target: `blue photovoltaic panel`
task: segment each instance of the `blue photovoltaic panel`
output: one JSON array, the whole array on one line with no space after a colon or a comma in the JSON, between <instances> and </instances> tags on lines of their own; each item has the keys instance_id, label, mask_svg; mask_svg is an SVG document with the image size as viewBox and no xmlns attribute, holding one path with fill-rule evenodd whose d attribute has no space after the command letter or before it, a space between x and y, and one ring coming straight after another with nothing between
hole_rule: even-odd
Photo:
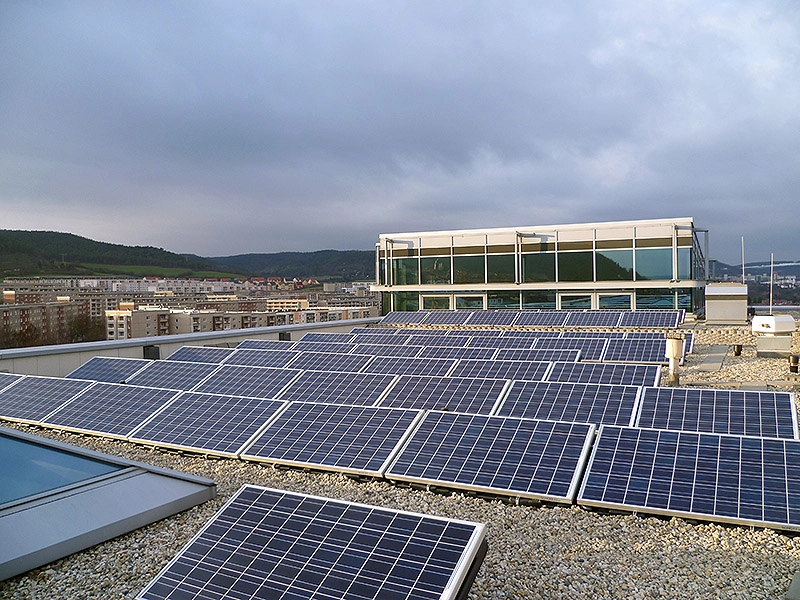
<instances>
[{"instance_id":1,"label":"blue photovoltaic panel","mask_svg":"<svg viewBox=\"0 0 800 600\"><path fill-rule=\"evenodd\" d=\"M645 365L606 363L592 363L554 362L552 368L547 374L546 381L554 381L584 383L599 383L620 385L655 386L659 384L661 376L661 367L654 365Z\"/></svg>"},{"instance_id":2,"label":"blue photovoltaic panel","mask_svg":"<svg viewBox=\"0 0 800 600\"><path fill-rule=\"evenodd\" d=\"M272 463L315 468L375 476L380 476L410 428L420 416L420 411L345 405L292 402L262 432L241 454L242 458Z\"/></svg>"},{"instance_id":3,"label":"blue photovoltaic panel","mask_svg":"<svg viewBox=\"0 0 800 600\"><path fill-rule=\"evenodd\" d=\"M385 474L388 479L424 483L499 494L570 503L574 497L581 471L587 457L594 433L594 425L437 412L428 412Z\"/></svg>"},{"instance_id":4,"label":"blue photovoltaic panel","mask_svg":"<svg viewBox=\"0 0 800 600\"><path fill-rule=\"evenodd\" d=\"M478 337L501 337L503 334L503 330L498 329L476 328L471 329L464 329L450 330L450 334L461 335L467 336L471 338Z\"/></svg>"},{"instance_id":5,"label":"blue photovoltaic panel","mask_svg":"<svg viewBox=\"0 0 800 600\"><path fill-rule=\"evenodd\" d=\"M42 420L46 425L84 432L101 434L114 437L125 438L137 426L158 410L179 393L178 391L109 383L98 383L75 397L67 404Z\"/></svg>"},{"instance_id":6,"label":"blue photovoltaic panel","mask_svg":"<svg viewBox=\"0 0 800 600\"><path fill-rule=\"evenodd\" d=\"M351 353L356 354L389 357L393 356L400 357L412 357L417 356L424 346L389 345L380 343L375 344L371 343L362 343L356 345Z\"/></svg>"},{"instance_id":7,"label":"blue photovoltaic panel","mask_svg":"<svg viewBox=\"0 0 800 600\"><path fill-rule=\"evenodd\" d=\"M384 374L308 371L304 371L280 396L281 400L344 404L353 405L374 405L396 376Z\"/></svg>"},{"instance_id":8,"label":"blue photovoltaic panel","mask_svg":"<svg viewBox=\"0 0 800 600\"><path fill-rule=\"evenodd\" d=\"M248 366L272 367L279 368L285 366L300 353L292 350L271 350L249 349L238 349L233 354L224 361L224 364Z\"/></svg>"},{"instance_id":9,"label":"blue photovoltaic panel","mask_svg":"<svg viewBox=\"0 0 800 600\"><path fill-rule=\"evenodd\" d=\"M599 384L514 381L497 412L500 416L588 423L620 425L628 426L632 424L640 390L639 386L627 386Z\"/></svg>"},{"instance_id":10,"label":"blue photovoltaic panel","mask_svg":"<svg viewBox=\"0 0 800 600\"><path fill-rule=\"evenodd\" d=\"M632 311L623 313L620 323L620 327L641 327L664 328L677 328L683 320L681 311L673 310L643 310L641 311Z\"/></svg>"},{"instance_id":11,"label":"blue photovoltaic panel","mask_svg":"<svg viewBox=\"0 0 800 600\"><path fill-rule=\"evenodd\" d=\"M435 324L440 325L457 325L464 324L471 314L471 311L429 310L424 322L427 325Z\"/></svg>"},{"instance_id":12,"label":"blue photovoltaic panel","mask_svg":"<svg viewBox=\"0 0 800 600\"><path fill-rule=\"evenodd\" d=\"M623 428L603 425L600 429L577 502L582 505L614 508L722 522L796 530L800 529L800 441L635 428Z\"/></svg>"},{"instance_id":13,"label":"blue photovoltaic panel","mask_svg":"<svg viewBox=\"0 0 800 600\"><path fill-rule=\"evenodd\" d=\"M311 496L249 485L241 488L138 596L138 600L261 600L277 598L288 600L454 600L468 590L485 550L483 525Z\"/></svg>"},{"instance_id":14,"label":"blue photovoltaic panel","mask_svg":"<svg viewBox=\"0 0 800 600\"><path fill-rule=\"evenodd\" d=\"M0 392L0 417L10 420L32 422L37 422L79 393L95 383L90 381L32 376L26 376L18 382Z\"/></svg>"},{"instance_id":15,"label":"blue photovoltaic panel","mask_svg":"<svg viewBox=\"0 0 800 600\"><path fill-rule=\"evenodd\" d=\"M184 346L169 356L166 360L202 363L213 363L217 364L222 362L236 350L232 348L208 347L200 347Z\"/></svg>"},{"instance_id":16,"label":"blue photovoltaic panel","mask_svg":"<svg viewBox=\"0 0 800 600\"><path fill-rule=\"evenodd\" d=\"M350 334L365 334L370 335L374 334L381 335L388 335L399 334L401 330L400 329L384 327L376 326L378 327L358 327L351 329Z\"/></svg>"},{"instance_id":17,"label":"blue photovoltaic panel","mask_svg":"<svg viewBox=\"0 0 800 600\"><path fill-rule=\"evenodd\" d=\"M373 345L377 344L396 345L406 344L411 336L408 334L371 334L356 336L354 343L359 344L368 344Z\"/></svg>"},{"instance_id":18,"label":"blue photovoltaic panel","mask_svg":"<svg viewBox=\"0 0 800 600\"><path fill-rule=\"evenodd\" d=\"M495 360L513 360L536 361L570 361L574 362L580 360L581 356L581 350L577 349L540 349L536 348L530 349L506 349L498 349Z\"/></svg>"},{"instance_id":19,"label":"blue photovoltaic panel","mask_svg":"<svg viewBox=\"0 0 800 600\"><path fill-rule=\"evenodd\" d=\"M391 312L382 318L381 323L382 325L389 324L418 324L425 320L428 315L428 311L414 311L410 312Z\"/></svg>"},{"instance_id":20,"label":"blue photovoltaic panel","mask_svg":"<svg viewBox=\"0 0 800 600\"><path fill-rule=\"evenodd\" d=\"M510 330L502 333L503 340L512 338L515 339L522 339L522 338L530 340L532 343L541 338L557 338L562 336L564 332L557 330L539 330L528 329L524 330Z\"/></svg>"},{"instance_id":21,"label":"blue photovoltaic panel","mask_svg":"<svg viewBox=\"0 0 800 600\"><path fill-rule=\"evenodd\" d=\"M612 339L608 341L608 345L603 360L610 362L621 362L644 363L658 364L667 363L668 359L665 358L666 345L666 339L647 339Z\"/></svg>"},{"instance_id":22,"label":"blue photovoltaic panel","mask_svg":"<svg viewBox=\"0 0 800 600\"><path fill-rule=\"evenodd\" d=\"M440 331L439 333L417 334L411 336L407 343L409 345L435 346L458 347L464 347L468 345L471 339L470 336L458 335L448 335L446 331Z\"/></svg>"},{"instance_id":23,"label":"blue photovoltaic panel","mask_svg":"<svg viewBox=\"0 0 800 600\"><path fill-rule=\"evenodd\" d=\"M354 333L333 333L311 332L306 334L298 341L302 343L311 342L347 343L354 342Z\"/></svg>"},{"instance_id":24,"label":"blue photovoltaic panel","mask_svg":"<svg viewBox=\"0 0 800 600\"><path fill-rule=\"evenodd\" d=\"M151 360L141 359L134 359L110 357L92 357L91 359L67 375L66 378L99 381L111 383L122 383L127 381L127 379L152 362Z\"/></svg>"},{"instance_id":25,"label":"blue photovoltaic panel","mask_svg":"<svg viewBox=\"0 0 800 600\"><path fill-rule=\"evenodd\" d=\"M127 380L128 384L148 387L183 390L190 390L220 367L219 365L203 363L189 363L177 361L154 360L143 369Z\"/></svg>"},{"instance_id":26,"label":"blue photovoltaic panel","mask_svg":"<svg viewBox=\"0 0 800 600\"><path fill-rule=\"evenodd\" d=\"M456 347L430 346L421 350L417 356L420 358L451 358L474 359L482 359L487 360L493 358L497 352L495 348L473 347Z\"/></svg>"},{"instance_id":27,"label":"blue photovoltaic panel","mask_svg":"<svg viewBox=\"0 0 800 600\"><path fill-rule=\"evenodd\" d=\"M471 326L479 325L508 326L512 325L519 315L519 311L515 310L507 310L500 309L496 310L486 310L474 311L466 323Z\"/></svg>"},{"instance_id":28,"label":"blue photovoltaic panel","mask_svg":"<svg viewBox=\"0 0 800 600\"><path fill-rule=\"evenodd\" d=\"M6 388L12 384L22 379L24 377L21 375L5 373L0 373L0 391Z\"/></svg>"},{"instance_id":29,"label":"blue photovoltaic panel","mask_svg":"<svg viewBox=\"0 0 800 600\"><path fill-rule=\"evenodd\" d=\"M744 435L763 437L797 438L797 423L793 394L785 392L749 391L685 388L653 388L644 388L638 419L635 424L640 427Z\"/></svg>"},{"instance_id":30,"label":"blue photovoltaic panel","mask_svg":"<svg viewBox=\"0 0 800 600\"><path fill-rule=\"evenodd\" d=\"M490 414L509 382L505 380L464 378L410 376L401 376L379 405L388 407L433 410L479 414Z\"/></svg>"},{"instance_id":31,"label":"blue photovoltaic panel","mask_svg":"<svg viewBox=\"0 0 800 600\"><path fill-rule=\"evenodd\" d=\"M621 331L563 331L557 336L559 339L590 338L600 338L604 339L619 338L623 338L628 337L629 333Z\"/></svg>"},{"instance_id":32,"label":"blue photovoltaic panel","mask_svg":"<svg viewBox=\"0 0 800 600\"><path fill-rule=\"evenodd\" d=\"M188 392L183 392L165 408L129 435L130 441L143 442L158 446L189 450L225 456L236 456L241 449L285 403L277 401Z\"/></svg>"},{"instance_id":33,"label":"blue photovoltaic panel","mask_svg":"<svg viewBox=\"0 0 800 600\"><path fill-rule=\"evenodd\" d=\"M453 359L428 359L397 357L375 357L364 370L365 372L378 373L389 373L399 375L407 374L416 375L447 376L457 361Z\"/></svg>"},{"instance_id":34,"label":"blue photovoltaic panel","mask_svg":"<svg viewBox=\"0 0 800 600\"><path fill-rule=\"evenodd\" d=\"M554 311L522 311L515 322L513 326L544 327L554 327L563 326L569 313L565 311Z\"/></svg>"},{"instance_id":35,"label":"blue photovoltaic panel","mask_svg":"<svg viewBox=\"0 0 800 600\"><path fill-rule=\"evenodd\" d=\"M243 341L237 345L237 349L250 349L273 350L285 350L293 348L295 342L279 340L261 340L249 339Z\"/></svg>"},{"instance_id":36,"label":"blue photovoltaic panel","mask_svg":"<svg viewBox=\"0 0 800 600\"><path fill-rule=\"evenodd\" d=\"M296 343L293 349L294 350L302 352L320 352L344 354L352 352L357 344L353 343L346 343L319 341L303 341L301 340Z\"/></svg>"},{"instance_id":37,"label":"blue photovoltaic panel","mask_svg":"<svg viewBox=\"0 0 800 600\"><path fill-rule=\"evenodd\" d=\"M256 398L275 398L282 389L297 377L300 371L292 369L281 369L265 367L254 367L231 365L223 365L219 370L192 391L233 396L240 396Z\"/></svg>"},{"instance_id":38,"label":"blue photovoltaic panel","mask_svg":"<svg viewBox=\"0 0 800 600\"><path fill-rule=\"evenodd\" d=\"M619 311L589 310L591 311L575 311L569 313L564 326L573 327L617 327L623 314Z\"/></svg>"},{"instance_id":39,"label":"blue photovoltaic panel","mask_svg":"<svg viewBox=\"0 0 800 600\"><path fill-rule=\"evenodd\" d=\"M309 370L339 371L344 372L357 372L363 369L374 358L367 355L323 353L319 352L303 352L298 355L288 366L294 369Z\"/></svg>"},{"instance_id":40,"label":"blue photovoltaic panel","mask_svg":"<svg viewBox=\"0 0 800 600\"><path fill-rule=\"evenodd\" d=\"M512 348L528 349L532 347L536 341L536 338L530 337L481 336L473 336L470 341L469 347L486 347L498 349L514 349Z\"/></svg>"},{"instance_id":41,"label":"blue photovoltaic panel","mask_svg":"<svg viewBox=\"0 0 800 600\"><path fill-rule=\"evenodd\" d=\"M490 361L476 360L459 360L456 366L449 375L453 377L468 377L539 381L543 379L549 367L550 362L510 361L502 361L494 360Z\"/></svg>"},{"instance_id":42,"label":"blue photovoltaic panel","mask_svg":"<svg viewBox=\"0 0 800 600\"><path fill-rule=\"evenodd\" d=\"M588 361L602 361L606 350L606 346L610 341L600 338L570 338L566 339L558 338L551 338L549 339L538 339L533 347L536 349L548 349L552 350L561 349L579 349L581 352L581 360Z\"/></svg>"}]
</instances>

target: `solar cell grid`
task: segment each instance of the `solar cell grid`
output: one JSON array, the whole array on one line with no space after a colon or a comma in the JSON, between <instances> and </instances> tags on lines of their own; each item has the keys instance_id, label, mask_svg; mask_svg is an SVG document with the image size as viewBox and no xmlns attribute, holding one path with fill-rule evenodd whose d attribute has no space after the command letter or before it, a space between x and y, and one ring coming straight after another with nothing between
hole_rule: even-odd
<instances>
[{"instance_id":1,"label":"solar cell grid","mask_svg":"<svg viewBox=\"0 0 800 600\"><path fill-rule=\"evenodd\" d=\"M312 342L346 343L354 341L354 333L333 333L311 332L303 335L299 342L303 343Z\"/></svg>"},{"instance_id":2,"label":"solar cell grid","mask_svg":"<svg viewBox=\"0 0 800 600\"><path fill-rule=\"evenodd\" d=\"M507 380L466 378L407 376L401 376L381 401L380 406L426 410L439 410L477 414L490 414L509 383Z\"/></svg>"},{"instance_id":3,"label":"solar cell grid","mask_svg":"<svg viewBox=\"0 0 800 600\"><path fill-rule=\"evenodd\" d=\"M457 362L455 359L429 359L398 357L375 357L364 370L364 372L379 373L387 373L399 375L420 375L447 376Z\"/></svg>"},{"instance_id":4,"label":"solar cell grid","mask_svg":"<svg viewBox=\"0 0 800 600\"><path fill-rule=\"evenodd\" d=\"M534 348L532 349L499 349L494 358L496 360L513 360L536 361L570 361L574 362L580 360L581 356L581 350L577 349L542 349Z\"/></svg>"},{"instance_id":5,"label":"solar cell grid","mask_svg":"<svg viewBox=\"0 0 800 600\"><path fill-rule=\"evenodd\" d=\"M571 338L567 339L557 338L552 338L548 339L538 339L533 347L536 349L548 349L552 350L561 349L579 349L581 352L581 360L592 361L599 361L603 360L609 340L594 338Z\"/></svg>"},{"instance_id":6,"label":"solar cell grid","mask_svg":"<svg viewBox=\"0 0 800 600\"><path fill-rule=\"evenodd\" d=\"M338 354L318 352L301 352L287 366L293 369L310 370L340 371L345 372L358 372L368 365L373 358L368 355L344 354Z\"/></svg>"},{"instance_id":7,"label":"solar cell grid","mask_svg":"<svg viewBox=\"0 0 800 600\"><path fill-rule=\"evenodd\" d=\"M798 438L797 419L793 395L787 392L742 391L671 387L667 388L644 388L636 425L640 427L744 435L764 437Z\"/></svg>"},{"instance_id":8,"label":"solar cell grid","mask_svg":"<svg viewBox=\"0 0 800 600\"><path fill-rule=\"evenodd\" d=\"M669 361L665 358L666 344L665 339L612 339L608 341L608 345L603 359L610 362L626 362L639 363L662 364Z\"/></svg>"},{"instance_id":9,"label":"solar cell grid","mask_svg":"<svg viewBox=\"0 0 800 600\"><path fill-rule=\"evenodd\" d=\"M226 359L223 364L247 366L274 367L278 368L287 366L290 361L296 357L299 353L292 350L272 350L250 349L237 349L237 351Z\"/></svg>"},{"instance_id":10,"label":"solar cell grid","mask_svg":"<svg viewBox=\"0 0 800 600\"><path fill-rule=\"evenodd\" d=\"M374 405L388 387L396 379L394 375L381 374L305 371L282 392L280 396L281 400L347 404L352 405Z\"/></svg>"},{"instance_id":11,"label":"solar cell grid","mask_svg":"<svg viewBox=\"0 0 800 600\"><path fill-rule=\"evenodd\" d=\"M26 376L14 384L4 389L0 394L0 417L14 421L37 422L58 408L79 393L95 383L90 381L33 376Z\"/></svg>"},{"instance_id":12,"label":"solar cell grid","mask_svg":"<svg viewBox=\"0 0 800 600\"><path fill-rule=\"evenodd\" d=\"M450 325L459 325L465 323L472 313L471 311L430 310L424 321L425 324Z\"/></svg>"},{"instance_id":13,"label":"solar cell grid","mask_svg":"<svg viewBox=\"0 0 800 600\"><path fill-rule=\"evenodd\" d=\"M490 361L476 360L459 360L457 364L449 374L449 376L458 377L486 378L520 380L532 380L539 381L543 379L549 367L550 362L507 361L494 360Z\"/></svg>"},{"instance_id":14,"label":"solar cell grid","mask_svg":"<svg viewBox=\"0 0 800 600\"><path fill-rule=\"evenodd\" d=\"M493 348L469 347L453 347L435 346L433 347L426 347L420 350L417 355L420 358L450 358L479 359L488 360L493 358L498 351Z\"/></svg>"},{"instance_id":15,"label":"solar cell grid","mask_svg":"<svg viewBox=\"0 0 800 600\"><path fill-rule=\"evenodd\" d=\"M7 373L0 373L0 392L6 388L16 382L22 379L22 375L11 374Z\"/></svg>"},{"instance_id":16,"label":"solar cell grid","mask_svg":"<svg viewBox=\"0 0 800 600\"><path fill-rule=\"evenodd\" d=\"M546 376L546 381L557 381L581 383L598 383L643 386L656 386L660 381L660 366L650 365L641 365L618 363L593 363L553 362L553 366Z\"/></svg>"},{"instance_id":17,"label":"solar cell grid","mask_svg":"<svg viewBox=\"0 0 800 600\"><path fill-rule=\"evenodd\" d=\"M41 420L48 425L71 430L98 434L124 439L135 428L177 395L179 391L108 383L98 383L74 397L70 402Z\"/></svg>"},{"instance_id":18,"label":"solar cell grid","mask_svg":"<svg viewBox=\"0 0 800 600\"><path fill-rule=\"evenodd\" d=\"M470 341L469 347L486 347L499 349L502 348L506 349L517 348L530 348L535 344L536 338L528 337L523 337L473 336Z\"/></svg>"},{"instance_id":19,"label":"solar cell grid","mask_svg":"<svg viewBox=\"0 0 800 600\"><path fill-rule=\"evenodd\" d=\"M251 600L269 598L331 600L454 600L461 587L468 589L485 550L483 525L381 508L248 485L241 488L138 596L138 600L187 600L212 597L221 600Z\"/></svg>"},{"instance_id":20,"label":"solar cell grid","mask_svg":"<svg viewBox=\"0 0 800 600\"><path fill-rule=\"evenodd\" d=\"M291 349L296 342L279 340L258 340L250 339L243 341L237 345L237 349L250 349L273 350L286 350Z\"/></svg>"},{"instance_id":21,"label":"solar cell grid","mask_svg":"<svg viewBox=\"0 0 800 600\"><path fill-rule=\"evenodd\" d=\"M130 440L158 446L188 450L234 457L242 448L277 411L285 403L278 401L266 401L261 399L235 397L211 394L183 392L172 402L129 435Z\"/></svg>"},{"instance_id":22,"label":"solar cell grid","mask_svg":"<svg viewBox=\"0 0 800 600\"><path fill-rule=\"evenodd\" d=\"M577 327L614 327L618 326L621 319L622 313L618 311L588 310L590 311L579 311L569 312L564 326Z\"/></svg>"},{"instance_id":23,"label":"solar cell grid","mask_svg":"<svg viewBox=\"0 0 800 600\"><path fill-rule=\"evenodd\" d=\"M304 352L320 352L344 354L352 352L357 344L353 343L326 342L324 341L310 341L306 342L301 340L295 344L293 350Z\"/></svg>"},{"instance_id":24,"label":"solar cell grid","mask_svg":"<svg viewBox=\"0 0 800 600\"><path fill-rule=\"evenodd\" d=\"M411 336L407 343L409 345L435 346L464 347L468 345L471 339L469 336L457 335L448 335L446 331L442 331L439 333L417 334Z\"/></svg>"},{"instance_id":25,"label":"solar cell grid","mask_svg":"<svg viewBox=\"0 0 800 600\"><path fill-rule=\"evenodd\" d=\"M128 379L127 383L140 386L169 389L190 390L220 367L219 365L203 363L190 363L177 361L155 360Z\"/></svg>"},{"instance_id":26,"label":"solar cell grid","mask_svg":"<svg viewBox=\"0 0 800 600\"><path fill-rule=\"evenodd\" d=\"M353 349L352 353L372 356L393 357L416 357L424 347L420 346L394 345L379 344L357 344Z\"/></svg>"},{"instance_id":27,"label":"solar cell grid","mask_svg":"<svg viewBox=\"0 0 800 600\"><path fill-rule=\"evenodd\" d=\"M169 356L166 360L180 361L202 363L215 363L217 364L222 362L236 350L232 348L200 347L184 346Z\"/></svg>"},{"instance_id":28,"label":"solar cell grid","mask_svg":"<svg viewBox=\"0 0 800 600\"><path fill-rule=\"evenodd\" d=\"M91 359L67 375L66 378L73 379L80 379L113 383L117 383L124 382L138 371L150 364L151 360L108 357L92 357Z\"/></svg>"},{"instance_id":29,"label":"solar cell grid","mask_svg":"<svg viewBox=\"0 0 800 600\"><path fill-rule=\"evenodd\" d=\"M581 470L589 451L594 425L437 412L428 412L385 474L388 479L432 484L499 494L570 503L575 495Z\"/></svg>"},{"instance_id":30,"label":"solar cell grid","mask_svg":"<svg viewBox=\"0 0 800 600\"><path fill-rule=\"evenodd\" d=\"M513 338L523 338L533 340L541 338L556 338L562 336L562 332L557 330L538 330L529 329L525 330L513 330L502 332L502 339Z\"/></svg>"},{"instance_id":31,"label":"solar cell grid","mask_svg":"<svg viewBox=\"0 0 800 600\"><path fill-rule=\"evenodd\" d=\"M273 463L340 471L375 476L380 476L409 429L420 416L420 411L330 404L292 402L259 435L241 454L242 458Z\"/></svg>"},{"instance_id":32,"label":"solar cell grid","mask_svg":"<svg viewBox=\"0 0 800 600\"><path fill-rule=\"evenodd\" d=\"M522 311L513 325L518 326L543 327L558 326L563 326L568 315L567 311L548 311L536 312Z\"/></svg>"},{"instance_id":33,"label":"solar cell grid","mask_svg":"<svg viewBox=\"0 0 800 600\"><path fill-rule=\"evenodd\" d=\"M506 326L511 326L518 317L519 311L513 310L483 310L481 311L473 311L472 314L466 322L469 325L483 325Z\"/></svg>"},{"instance_id":34,"label":"solar cell grid","mask_svg":"<svg viewBox=\"0 0 800 600\"><path fill-rule=\"evenodd\" d=\"M766 438L604 426L600 430L578 498L578 504L623 509L745 525L765 526L794 530L800 529L800 441Z\"/></svg>"},{"instance_id":35,"label":"solar cell grid","mask_svg":"<svg viewBox=\"0 0 800 600\"><path fill-rule=\"evenodd\" d=\"M631 426L635 414L640 388L636 386L627 386L596 384L541 382L525 382L517 381L512 383L510 390L503 400L497 412L501 416L587 423Z\"/></svg>"},{"instance_id":36,"label":"solar cell grid","mask_svg":"<svg viewBox=\"0 0 800 600\"><path fill-rule=\"evenodd\" d=\"M410 338L410 334L371 334L367 335L362 335L356 336L354 343L359 344L376 344L397 345L406 344Z\"/></svg>"},{"instance_id":37,"label":"solar cell grid","mask_svg":"<svg viewBox=\"0 0 800 600\"><path fill-rule=\"evenodd\" d=\"M402 312L398 311L396 312L391 312L382 318L380 324L417 324L422 322L428 317L428 311Z\"/></svg>"},{"instance_id":38,"label":"solar cell grid","mask_svg":"<svg viewBox=\"0 0 800 600\"><path fill-rule=\"evenodd\" d=\"M398 334L401 330L394 328L382 327L378 326L376 327L359 327L351 329L350 333L358 335L364 334L371 335L375 334L380 335L389 335Z\"/></svg>"},{"instance_id":39,"label":"solar cell grid","mask_svg":"<svg viewBox=\"0 0 800 600\"><path fill-rule=\"evenodd\" d=\"M620 323L620 327L649 327L676 328L683 321L681 312L669 310L645 310L641 311L631 311L623 313Z\"/></svg>"},{"instance_id":40,"label":"solar cell grid","mask_svg":"<svg viewBox=\"0 0 800 600\"><path fill-rule=\"evenodd\" d=\"M275 398L283 388L295 379L301 371L293 369L283 369L264 367L255 367L232 365L223 365L216 372L194 389L191 391L232 396L241 396L255 398Z\"/></svg>"}]
</instances>

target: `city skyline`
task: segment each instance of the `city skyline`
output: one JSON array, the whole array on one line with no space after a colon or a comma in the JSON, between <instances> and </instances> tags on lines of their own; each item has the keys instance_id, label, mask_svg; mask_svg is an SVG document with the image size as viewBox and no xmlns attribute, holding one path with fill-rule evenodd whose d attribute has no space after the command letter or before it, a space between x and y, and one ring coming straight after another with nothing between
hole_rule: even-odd
<instances>
[{"instance_id":1,"label":"city skyline","mask_svg":"<svg viewBox=\"0 0 800 600\"><path fill-rule=\"evenodd\" d=\"M686 216L710 231L710 257L732 265L741 262L741 237L745 236L745 261L796 260L800 254L791 213L800 184L800 59L800 7L776 1L707 4L618 1L595 6L572 2L481 4L408 2L396 6L354 2L140 4L91 2L7 3L0 5L0 200L4 228L66 232L109 243L152 246L207 257L290 251L373 249L380 233L524 226Z\"/></svg>"}]
</instances>

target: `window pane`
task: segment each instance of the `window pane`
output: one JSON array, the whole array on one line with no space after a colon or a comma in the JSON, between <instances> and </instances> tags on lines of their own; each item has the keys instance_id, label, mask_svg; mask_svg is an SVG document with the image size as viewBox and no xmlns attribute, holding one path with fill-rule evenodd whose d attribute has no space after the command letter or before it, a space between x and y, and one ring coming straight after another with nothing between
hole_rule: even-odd
<instances>
[{"instance_id":1,"label":"window pane","mask_svg":"<svg viewBox=\"0 0 800 600\"><path fill-rule=\"evenodd\" d=\"M596 257L597 281L620 280L633 281L633 250L605 250L607 251L597 251Z\"/></svg>"},{"instance_id":2,"label":"window pane","mask_svg":"<svg viewBox=\"0 0 800 600\"><path fill-rule=\"evenodd\" d=\"M432 310L439 309L446 310L450 309L450 296L424 296L423 299L423 309L428 310Z\"/></svg>"},{"instance_id":3,"label":"window pane","mask_svg":"<svg viewBox=\"0 0 800 600\"><path fill-rule=\"evenodd\" d=\"M558 277L559 281L593 281L592 254L594 253L588 252L564 252L558 253Z\"/></svg>"},{"instance_id":4,"label":"window pane","mask_svg":"<svg viewBox=\"0 0 800 600\"><path fill-rule=\"evenodd\" d=\"M591 295L562 295L560 298L560 309L592 309L592 299Z\"/></svg>"},{"instance_id":5,"label":"window pane","mask_svg":"<svg viewBox=\"0 0 800 600\"><path fill-rule=\"evenodd\" d=\"M619 295L600 295L598 299L598 308L603 309L608 309L629 310L632 308L631 303L631 294L621 294Z\"/></svg>"},{"instance_id":6,"label":"window pane","mask_svg":"<svg viewBox=\"0 0 800 600\"><path fill-rule=\"evenodd\" d=\"M555 282L555 253L538 253L536 254L526 254L522 256L522 260L523 282L529 283L540 282Z\"/></svg>"},{"instance_id":7,"label":"window pane","mask_svg":"<svg viewBox=\"0 0 800 600\"><path fill-rule=\"evenodd\" d=\"M393 285L416 285L419 283L418 272L418 263L416 258L393 259Z\"/></svg>"},{"instance_id":8,"label":"window pane","mask_svg":"<svg viewBox=\"0 0 800 600\"><path fill-rule=\"evenodd\" d=\"M419 296L417 292L394 292L394 311L419 311Z\"/></svg>"},{"instance_id":9,"label":"window pane","mask_svg":"<svg viewBox=\"0 0 800 600\"><path fill-rule=\"evenodd\" d=\"M637 290L636 295L636 310L649 309L675 309L675 304L674 293L670 290L647 289L643 290Z\"/></svg>"},{"instance_id":10,"label":"window pane","mask_svg":"<svg viewBox=\"0 0 800 600\"><path fill-rule=\"evenodd\" d=\"M378 282L382 285L386 283L385 273L386 259L380 259L379 263Z\"/></svg>"},{"instance_id":11,"label":"window pane","mask_svg":"<svg viewBox=\"0 0 800 600\"><path fill-rule=\"evenodd\" d=\"M487 304L489 309L520 309L520 296L518 292L512 292L504 293L501 292L497 293L489 293L487 297Z\"/></svg>"},{"instance_id":12,"label":"window pane","mask_svg":"<svg viewBox=\"0 0 800 600\"><path fill-rule=\"evenodd\" d=\"M515 255L488 255L487 260L487 277L488 282L515 283L515 267L514 265Z\"/></svg>"},{"instance_id":13,"label":"window pane","mask_svg":"<svg viewBox=\"0 0 800 600\"><path fill-rule=\"evenodd\" d=\"M391 294L387 292L381 292L381 315L385 316L390 312L391 308Z\"/></svg>"},{"instance_id":14,"label":"window pane","mask_svg":"<svg viewBox=\"0 0 800 600\"><path fill-rule=\"evenodd\" d=\"M522 297L523 309L534 309L538 308L549 309L555 309L556 305L556 293L553 291L522 291Z\"/></svg>"},{"instance_id":15,"label":"window pane","mask_svg":"<svg viewBox=\"0 0 800 600\"><path fill-rule=\"evenodd\" d=\"M479 310L484 308L483 300L483 296L455 296L455 309L474 309Z\"/></svg>"},{"instance_id":16,"label":"window pane","mask_svg":"<svg viewBox=\"0 0 800 600\"><path fill-rule=\"evenodd\" d=\"M677 289L677 309L684 309L690 312L693 310L692 303L692 289Z\"/></svg>"},{"instance_id":17,"label":"window pane","mask_svg":"<svg viewBox=\"0 0 800 600\"><path fill-rule=\"evenodd\" d=\"M421 284L450 284L450 256L445 257L428 257L420 259L421 271Z\"/></svg>"},{"instance_id":18,"label":"window pane","mask_svg":"<svg viewBox=\"0 0 800 600\"><path fill-rule=\"evenodd\" d=\"M678 279L683 280L694 279L694 275L692 267L692 252L691 248L678 248Z\"/></svg>"},{"instance_id":19,"label":"window pane","mask_svg":"<svg viewBox=\"0 0 800 600\"><path fill-rule=\"evenodd\" d=\"M469 283L485 283L485 276L484 255L478 256L455 256L453 259L453 282L456 284Z\"/></svg>"},{"instance_id":20,"label":"window pane","mask_svg":"<svg viewBox=\"0 0 800 600\"><path fill-rule=\"evenodd\" d=\"M653 248L651 249L636 249L636 276L637 280L670 280L673 278L672 271L672 248Z\"/></svg>"}]
</instances>

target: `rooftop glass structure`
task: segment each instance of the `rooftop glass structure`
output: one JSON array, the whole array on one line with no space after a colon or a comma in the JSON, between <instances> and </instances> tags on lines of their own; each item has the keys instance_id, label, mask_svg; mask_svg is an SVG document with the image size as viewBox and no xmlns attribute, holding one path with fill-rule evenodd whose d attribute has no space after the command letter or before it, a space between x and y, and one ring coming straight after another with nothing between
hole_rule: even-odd
<instances>
[{"instance_id":1,"label":"rooftop glass structure","mask_svg":"<svg viewBox=\"0 0 800 600\"><path fill-rule=\"evenodd\" d=\"M372 289L383 293L384 312L428 309L626 309L683 309L692 312L704 305L703 290L706 284L708 235L706 230L696 228L691 217L683 218L490 229L380 234L376 249L376 283Z\"/></svg>"}]
</instances>

